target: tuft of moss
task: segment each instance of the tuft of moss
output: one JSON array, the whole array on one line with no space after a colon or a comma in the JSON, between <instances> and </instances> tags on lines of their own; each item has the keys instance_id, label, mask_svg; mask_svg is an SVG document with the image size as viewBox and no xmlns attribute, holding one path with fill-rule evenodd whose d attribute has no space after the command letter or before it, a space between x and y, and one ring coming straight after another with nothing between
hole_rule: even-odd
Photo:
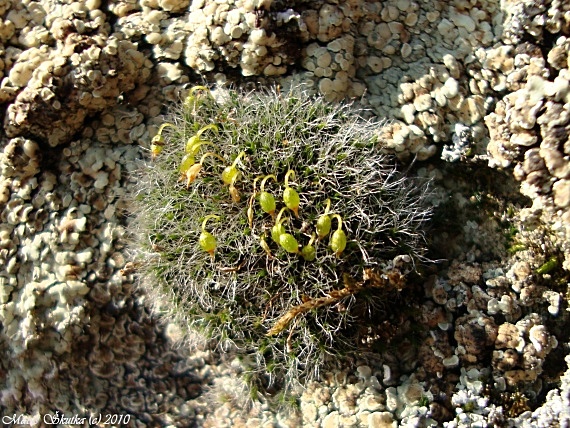
<instances>
[{"instance_id":1,"label":"tuft of moss","mask_svg":"<svg viewBox=\"0 0 570 428\"><path fill-rule=\"evenodd\" d=\"M142 283L159 292L166 315L182 317L190 330L199 330L222 350L232 349L254 360L248 377L285 387L317 377L322 364L349 356L375 339L366 335L382 322L383 301L405 286L405 275L425 253L422 227L431 214L425 202L429 184L399 173L392 158L382 153L382 143L377 136L382 122L364 119L352 106L328 104L322 98L308 97L298 88L282 94L276 89L245 93L234 90L210 90L202 87L193 89L153 140L152 157L139 173L140 179L135 198L135 217L132 223ZM330 214L330 232L318 238L317 221Z\"/></svg>"}]
</instances>

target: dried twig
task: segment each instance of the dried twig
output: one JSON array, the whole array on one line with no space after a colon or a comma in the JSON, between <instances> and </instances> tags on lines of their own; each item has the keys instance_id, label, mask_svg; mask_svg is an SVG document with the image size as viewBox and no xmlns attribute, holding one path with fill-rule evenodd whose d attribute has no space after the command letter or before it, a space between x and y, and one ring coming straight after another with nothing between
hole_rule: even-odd
<instances>
[{"instance_id":1,"label":"dried twig","mask_svg":"<svg viewBox=\"0 0 570 428\"><path fill-rule=\"evenodd\" d=\"M276 321L275 325L265 334L268 336L273 336L278 334L284 330L290 323L300 315L308 312L313 309L336 303L344 298L357 293L368 288L383 288L390 285L398 289L403 288L403 275L395 270L392 271L387 274L380 274L370 269L364 269L363 281L357 282L347 273L343 273L343 279L345 286L343 289L331 291L327 296L309 299L299 305L295 306Z\"/></svg>"}]
</instances>

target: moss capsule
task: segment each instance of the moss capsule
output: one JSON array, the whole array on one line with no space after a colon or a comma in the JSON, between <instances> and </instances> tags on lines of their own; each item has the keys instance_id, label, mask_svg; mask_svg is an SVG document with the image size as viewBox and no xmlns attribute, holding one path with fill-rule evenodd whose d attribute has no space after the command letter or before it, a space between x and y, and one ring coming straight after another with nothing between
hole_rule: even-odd
<instances>
[{"instance_id":1,"label":"moss capsule","mask_svg":"<svg viewBox=\"0 0 570 428\"><path fill-rule=\"evenodd\" d=\"M298 212L300 201L299 195L298 194L295 190L290 187L289 187L284 190L283 199L285 203L286 206L293 211L296 217L298 218Z\"/></svg>"},{"instance_id":2,"label":"moss capsule","mask_svg":"<svg viewBox=\"0 0 570 428\"><path fill-rule=\"evenodd\" d=\"M239 176L239 171L237 168L237 164L241 158L245 155L245 151L241 151L235 159L232 165L228 166L223 170L222 175L222 181L227 185L233 185Z\"/></svg>"},{"instance_id":3,"label":"moss capsule","mask_svg":"<svg viewBox=\"0 0 570 428\"><path fill-rule=\"evenodd\" d=\"M151 156L153 159L161 153L163 149L164 143L164 137L158 135L152 138L150 150L151 150Z\"/></svg>"},{"instance_id":4,"label":"moss capsule","mask_svg":"<svg viewBox=\"0 0 570 428\"><path fill-rule=\"evenodd\" d=\"M261 185L261 192L259 196L260 205L263 211L273 216L275 215L276 205L275 199L273 195L269 193L264 191L264 186L267 180L271 178L276 181L277 181L275 176L271 174L263 178Z\"/></svg>"},{"instance_id":5,"label":"moss capsule","mask_svg":"<svg viewBox=\"0 0 570 428\"><path fill-rule=\"evenodd\" d=\"M208 145L212 146L217 149L216 145L209 141L203 140L201 138L202 133L207 130L211 129L218 133L218 128L215 124L211 124L205 126L198 131L195 135L189 138L186 144L185 149L186 154L181 161L180 170L181 173L184 174L195 164L195 157L200 149L201 145Z\"/></svg>"},{"instance_id":6,"label":"moss capsule","mask_svg":"<svg viewBox=\"0 0 570 428\"><path fill-rule=\"evenodd\" d=\"M197 135L193 135L195 136L190 137L187 142L185 146L185 152L188 153L194 153L195 150L197 146L199 147L203 140Z\"/></svg>"},{"instance_id":7,"label":"moss capsule","mask_svg":"<svg viewBox=\"0 0 570 428\"><path fill-rule=\"evenodd\" d=\"M248 202L247 216L248 220L248 224L250 229L253 229L253 221L254 217L253 204L256 195L257 194L253 193L250 198Z\"/></svg>"},{"instance_id":8,"label":"moss capsule","mask_svg":"<svg viewBox=\"0 0 570 428\"><path fill-rule=\"evenodd\" d=\"M325 213L318 218L316 226L317 233L319 240L321 240L328 235L331 229L332 222L330 217L328 214L330 207L330 199L326 199L326 206Z\"/></svg>"},{"instance_id":9,"label":"moss capsule","mask_svg":"<svg viewBox=\"0 0 570 428\"><path fill-rule=\"evenodd\" d=\"M202 231L199 238L199 243L202 249L207 252L211 254L211 256L213 256L217 245L216 239L211 233L206 231Z\"/></svg>"},{"instance_id":10,"label":"moss capsule","mask_svg":"<svg viewBox=\"0 0 570 428\"><path fill-rule=\"evenodd\" d=\"M269 214L274 215L276 209L276 205L275 198L270 193L266 192L261 192L259 198L260 204L263 211Z\"/></svg>"},{"instance_id":11,"label":"moss capsule","mask_svg":"<svg viewBox=\"0 0 570 428\"><path fill-rule=\"evenodd\" d=\"M278 244L280 244L280 236L286 233L285 227L281 224L289 220L285 218L281 221L281 217L284 212L287 208L282 208L279 213L276 219L275 225L272 227L271 234L273 241L277 243Z\"/></svg>"},{"instance_id":12,"label":"moss capsule","mask_svg":"<svg viewBox=\"0 0 570 428\"><path fill-rule=\"evenodd\" d=\"M218 150L219 150L218 146L213 143L210 141L203 140L199 140L198 142L192 144L188 143L187 144L185 148L185 152L190 155L195 156L203 145L208 145ZM197 137L195 136L190 139Z\"/></svg>"},{"instance_id":13,"label":"moss capsule","mask_svg":"<svg viewBox=\"0 0 570 428\"><path fill-rule=\"evenodd\" d=\"M187 153L183 158L182 160L179 168L181 173L184 174L191 167L195 164L195 157L193 154Z\"/></svg>"},{"instance_id":14,"label":"moss capsule","mask_svg":"<svg viewBox=\"0 0 570 428\"><path fill-rule=\"evenodd\" d=\"M165 143L164 138L162 134L163 130L167 127L175 128L173 124L167 123L163 123L159 128L156 135L152 138L150 147L151 155L153 159L161 153L163 149Z\"/></svg>"},{"instance_id":15,"label":"moss capsule","mask_svg":"<svg viewBox=\"0 0 570 428\"><path fill-rule=\"evenodd\" d=\"M302 257L307 261L314 261L316 258L316 248L312 245L307 245L302 248L301 253Z\"/></svg>"},{"instance_id":16,"label":"moss capsule","mask_svg":"<svg viewBox=\"0 0 570 428\"><path fill-rule=\"evenodd\" d=\"M204 154L198 164L194 164L190 166L184 170L181 167L182 178L186 177L187 188L195 181L199 174L202 168L204 162L206 158L212 156L216 157L225 162L223 158L215 153L209 152Z\"/></svg>"},{"instance_id":17,"label":"moss capsule","mask_svg":"<svg viewBox=\"0 0 570 428\"><path fill-rule=\"evenodd\" d=\"M285 204L290 210L294 212L295 215L298 219L298 212L300 201L299 195L293 188L289 187L288 182L290 176L296 177L293 170L289 170L286 174L285 179L285 189L283 193L283 200Z\"/></svg>"},{"instance_id":18,"label":"moss capsule","mask_svg":"<svg viewBox=\"0 0 570 428\"><path fill-rule=\"evenodd\" d=\"M190 89L188 94L183 103L185 108L191 110L195 111L197 107L199 107L202 102L200 99L200 95L194 95L194 93L198 91L202 91L209 95L209 96L213 98L211 93L209 89L205 86L195 86Z\"/></svg>"},{"instance_id":19,"label":"moss capsule","mask_svg":"<svg viewBox=\"0 0 570 428\"><path fill-rule=\"evenodd\" d=\"M341 257L340 256L346 247L347 239L345 232L342 230L336 230L332 235L330 244L332 249L337 257Z\"/></svg>"},{"instance_id":20,"label":"moss capsule","mask_svg":"<svg viewBox=\"0 0 570 428\"><path fill-rule=\"evenodd\" d=\"M222 180L226 185L230 185L237 180L237 178L239 174L239 170L234 166L228 166L223 170L222 175Z\"/></svg>"},{"instance_id":21,"label":"moss capsule","mask_svg":"<svg viewBox=\"0 0 570 428\"><path fill-rule=\"evenodd\" d=\"M201 128L196 134L200 139L201 137L201 135L208 130L212 130L217 134L219 133L219 129L218 129L217 125L213 124L209 124Z\"/></svg>"},{"instance_id":22,"label":"moss capsule","mask_svg":"<svg viewBox=\"0 0 570 428\"><path fill-rule=\"evenodd\" d=\"M319 239L322 239L328 235L330 231L332 223L330 216L326 214L325 214L321 216L320 216L317 222L316 228Z\"/></svg>"},{"instance_id":23,"label":"moss capsule","mask_svg":"<svg viewBox=\"0 0 570 428\"><path fill-rule=\"evenodd\" d=\"M202 226L202 230L199 239L199 244L202 249L210 254L213 259L217 243L216 238L209 232L204 229L206 229L206 225L209 219L219 219L219 216L215 215L207 215L203 221Z\"/></svg>"},{"instance_id":24,"label":"moss capsule","mask_svg":"<svg viewBox=\"0 0 570 428\"><path fill-rule=\"evenodd\" d=\"M293 235L286 233L280 234L279 243L283 249L284 248L287 252L292 253L299 253L299 248L298 250L299 245L297 241Z\"/></svg>"},{"instance_id":25,"label":"moss capsule","mask_svg":"<svg viewBox=\"0 0 570 428\"><path fill-rule=\"evenodd\" d=\"M196 153L202 144L208 144L215 145L210 141L202 140L202 134L211 128L217 135L218 131L218 127L214 124L210 124L205 126L199 130L196 134L190 137L186 143L184 150L187 153L192 153L196 154Z\"/></svg>"},{"instance_id":26,"label":"moss capsule","mask_svg":"<svg viewBox=\"0 0 570 428\"><path fill-rule=\"evenodd\" d=\"M251 229L253 228L253 224L254 214L253 205L254 201L257 196L257 189L256 184L258 179L263 177L259 176L254 179L253 186L253 191L249 199L248 204L247 214L249 227Z\"/></svg>"},{"instance_id":27,"label":"moss capsule","mask_svg":"<svg viewBox=\"0 0 570 428\"><path fill-rule=\"evenodd\" d=\"M347 242L347 238L345 233L342 229L342 220L339 214L334 214L332 217L337 219L338 223L338 227L336 231L332 235L330 240L330 244L331 248L334 252L337 257L341 257L340 256L346 247Z\"/></svg>"},{"instance_id":28,"label":"moss capsule","mask_svg":"<svg viewBox=\"0 0 570 428\"><path fill-rule=\"evenodd\" d=\"M315 235L314 232L308 244L304 246L301 250L301 254L303 258L307 261L314 261L316 258L316 249L313 244L313 243L315 239Z\"/></svg>"},{"instance_id":29,"label":"moss capsule","mask_svg":"<svg viewBox=\"0 0 570 428\"><path fill-rule=\"evenodd\" d=\"M279 244L280 242L280 236L286 233L285 227L281 224L277 224L272 227L271 234L272 238L275 242Z\"/></svg>"},{"instance_id":30,"label":"moss capsule","mask_svg":"<svg viewBox=\"0 0 570 428\"><path fill-rule=\"evenodd\" d=\"M202 163L198 163L200 164L194 164L183 173L183 178L185 175L186 179L186 184L187 188L195 181L198 176L200 172L202 167Z\"/></svg>"}]
</instances>

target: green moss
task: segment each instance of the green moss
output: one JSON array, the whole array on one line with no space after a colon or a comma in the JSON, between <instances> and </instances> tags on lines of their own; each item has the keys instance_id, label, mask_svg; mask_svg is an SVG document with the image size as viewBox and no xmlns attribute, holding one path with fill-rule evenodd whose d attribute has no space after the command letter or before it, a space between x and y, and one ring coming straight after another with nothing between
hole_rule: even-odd
<instances>
[{"instance_id":1,"label":"green moss","mask_svg":"<svg viewBox=\"0 0 570 428\"><path fill-rule=\"evenodd\" d=\"M418 403L419 406L421 407L425 407L429 406L430 402L429 398L425 395L422 395Z\"/></svg>"},{"instance_id":2,"label":"green moss","mask_svg":"<svg viewBox=\"0 0 570 428\"><path fill-rule=\"evenodd\" d=\"M348 295L335 305L322 305L295 317L282 331L270 337L265 335L285 313L308 299L317 299L344 288L343 274L361 282L364 269L387 270L394 256L405 255L416 261L424 256L423 225L431 213L424 203L428 184L399 174L392 160L383 154L375 132L382 124L364 120L348 105L331 105L318 98L309 98L299 91L283 95L270 91L257 93L219 92L213 97L206 91L194 91L187 101L169 121L173 126L164 127L164 145L141 173L139 189L133 200L137 202L137 215L132 224L138 239L138 250L145 263L143 282L152 287L162 287L172 291L177 311L183 312L189 328L196 328L223 345L229 344L240 353L254 355L257 367L251 367L251 380L262 379L264 373L286 385L316 376L327 354L341 358L358 350L359 332L380 321L371 317L360 319L351 312L358 295ZM299 218L289 211L284 228L298 241L299 250L310 242L328 199L331 203L330 213L338 215L348 242L342 254L335 254L330 245L331 233L337 230L336 221L330 234L314 242L316 253L314 261L306 261L291 248L285 251L270 238L275 219L262 211L257 197L252 197L256 178L256 192L260 191L261 178L273 174L278 181L269 180L264 187L275 196L277 213L283 206L284 177L290 169L295 173L288 183L299 193ZM200 130L215 124L218 132L203 133L220 150L207 160L197 177L180 179L179 167L189 140ZM213 214L220 218L207 224L207 231L217 240L213 258L198 245L203 219ZM243 150L245 154L234 164L240 174L230 187L222 182L221 174ZM385 300L390 290L370 289L362 300L366 306ZM204 148L196 152L196 160L213 148ZM254 210L249 225L248 209ZM260 246L261 238L269 249Z\"/></svg>"},{"instance_id":3,"label":"green moss","mask_svg":"<svg viewBox=\"0 0 570 428\"><path fill-rule=\"evenodd\" d=\"M560 264L557 257L556 256L552 256L544 263L538 268L536 269L536 273L542 275L546 274L551 272L560 266Z\"/></svg>"}]
</instances>

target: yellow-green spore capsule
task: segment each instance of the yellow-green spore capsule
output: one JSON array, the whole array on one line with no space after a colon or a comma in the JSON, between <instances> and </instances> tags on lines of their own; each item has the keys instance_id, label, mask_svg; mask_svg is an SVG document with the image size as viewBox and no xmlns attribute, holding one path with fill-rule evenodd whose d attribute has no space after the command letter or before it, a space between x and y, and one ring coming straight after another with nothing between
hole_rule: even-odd
<instances>
[{"instance_id":1,"label":"yellow-green spore capsule","mask_svg":"<svg viewBox=\"0 0 570 428\"><path fill-rule=\"evenodd\" d=\"M205 218L202 224L202 230L199 239L199 244L202 249L210 254L213 259L215 251L217 243L216 239L210 232L206 231L206 225L209 219L219 219L219 216L215 215L209 215L205 217Z\"/></svg>"},{"instance_id":2,"label":"yellow-green spore capsule","mask_svg":"<svg viewBox=\"0 0 570 428\"><path fill-rule=\"evenodd\" d=\"M239 172L236 167L230 166L228 166L223 170L222 175L222 180L225 184L229 185L235 180L239 173Z\"/></svg>"},{"instance_id":3,"label":"yellow-green spore capsule","mask_svg":"<svg viewBox=\"0 0 570 428\"><path fill-rule=\"evenodd\" d=\"M204 231L202 231L199 238L199 244L204 251L209 253L213 258L217 243L216 239L210 232Z\"/></svg>"},{"instance_id":4,"label":"yellow-green spore capsule","mask_svg":"<svg viewBox=\"0 0 570 428\"><path fill-rule=\"evenodd\" d=\"M151 143L150 149L151 151L151 155L153 159L161 153L163 149L165 142L162 133L165 128L171 126L169 127L175 128L173 124L167 123L163 123L159 128L156 135L152 138Z\"/></svg>"},{"instance_id":5,"label":"yellow-green spore capsule","mask_svg":"<svg viewBox=\"0 0 570 428\"><path fill-rule=\"evenodd\" d=\"M280 235L279 242L279 243L283 249L284 248L287 252L292 253L298 253L299 251L298 247L299 247L298 243L294 236L290 234L286 233Z\"/></svg>"},{"instance_id":6,"label":"yellow-green spore capsule","mask_svg":"<svg viewBox=\"0 0 570 428\"><path fill-rule=\"evenodd\" d=\"M293 188L289 187L288 182L290 176L296 177L293 170L289 170L285 177L285 189L283 195L283 200L285 204L290 210L294 212L295 215L298 219L298 212L300 201L299 195Z\"/></svg>"},{"instance_id":7,"label":"yellow-green spore capsule","mask_svg":"<svg viewBox=\"0 0 570 428\"><path fill-rule=\"evenodd\" d=\"M330 217L328 214L330 207L330 199L326 199L326 206L325 213L318 218L316 226L317 233L319 240L321 240L328 235L331 229L332 222Z\"/></svg>"},{"instance_id":8,"label":"yellow-green spore capsule","mask_svg":"<svg viewBox=\"0 0 570 428\"><path fill-rule=\"evenodd\" d=\"M222 175L222 181L227 185L231 185L236 181L239 174L239 169L238 171L237 167L233 166L228 166L223 170Z\"/></svg>"},{"instance_id":9,"label":"yellow-green spore capsule","mask_svg":"<svg viewBox=\"0 0 570 428\"><path fill-rule=\"evenodd\" d=\"M300 201L299 195L295 190L289 187L284 190L283 199L286 206L293 211L296 217L298 218L298 213Z\"/></svg>"},{"instance_id":10,"label":"yellow-green spore capsule","mask_svg":"<svg viewBox=\"0 0 570 428\"><path fill-rule=\"evenodd\" d=\"M337 230L332 234L330 244L332 249L337 257L341 257L340 256L346 247L347 239L345 232L342 230Z\"/></svg>"},{"instance_id":11,"label":"yellow-green spore capsule","mask_svg":"<svg viewBox=\"0 0 570 428\"><path fill-rule=\"evenodd\" d=\"M151 144L150 148L151 152L151 156L153 159L157 156L163 151L164 141L163 137L161 136L155 136L152 141Z\"/></svg>"},{"instance_id":12,"label":"yellow-green spore capsule","mask_svg":"<svg viewBox=\"0 0 570 428\"><path fill-rule=\"evenodd\" d=\"M319 239L322 239L327 236L330 231L332 223L330 216L326 214L325 214L321 216L320 216L317 222L316 228Z\"/></svg>"},{"instance_id":13,"label":"yellow-green spore capsule","mask_svg":"<svg viewBox=\"0 0 570 428\"><path fill-rule=\"evenodd\" d=\"M237 189L232 183L229 187L229 192L233 202L237 203L240 202L241 198L241 197L238 190Z\"/></svg>"},{"instance_id":14,"label":"yellow-green spore capsule","mask_svg":"<svg viewBox=\"0 0 570 428\"><path fill-rule=\"evenodd\" d=\"M281 219L282 216L284 212L287 208L282 208L279 213L276 219L275 224L272 228L271 233L272 238L275 243L280 244L280 236L286 232L285 228L282 223L283 223L288 220L287 218Z\"/></svg>"},{"instance_id":15,"label":"yellow-green spore capsule","mask_svg":"<svg viewBox=\"0 0 570 428\"><path fill-rule=\"evenodd\" d=\"M301 254L303 258L307 261L314 261L316 258L316 249L313 244L315 240L315 234L313 233L311 238L308 244L304 246L301 250Z\"/></svg>"},{"instance_id":16,"label":"yellow-green spore capsule","mask_svg":"<svg viewBox=\"0 0 570 428\"><path fill-rule=\"evenodd\" d=\"M307 261L314 261L316 258L316 248L312 245L307 245L302 248L301 253L302 257Z\"/></svg>"},{"instance_id":17,"label":"yellow-green spore capsule","mask_svg":"<svg viewBox=\"0 0 570 428\"><path fill-rule=\"evenodd\" d=\"M185 152L189 155L194 156L199 152L201 146L206 145L210 146L216 149L217 150L219 150L218 146L209 141L199 139L199 137L195 136L194 136L189 139L185 148ZM190 141L197 138L198 140L193 143Z\"/></svg>"},{"instance_id":18,"label":"yellow-green spore capsule","mask_svg":"<svg viewBox=\"0 0 570 428\"><path fill-rule=\"evenodd\" d=\"M187 187L196 180L203 166L205 159L209 157L216 157L222 161L225 162L223 158L217 154L212 152L208 152L202 156L200 162L197 164L193 164L188 167L181 165L180 170L183 176L186 177Z\"/></svg>"},{"instance_id":19,"label":"yellow-green spore capsule","mask_svg":"<svg viewBox=\"0 0 570 428\"><path fill-rule=\"evenodd\" d=\"M263 178L261 185L261 190L259 198L260 205L263 211L273 216L274 216L276 208L276 204L274 196L268 192L264 191L264 186L267 180L271 178L276 181L277 181L275 176L271 174Z\"/></svg>"},{"instance_id":20,"label":"yellow-green spore capsule","mask_svg":"<svg viewBox=\"0 0 570 428\"><path fill-rule=\"evenodd\" d=\"M286 233L285 227L281 224L277 224L272 227L271 234L273 241L279 244L280 242L280 236Z\"/></svg>"},{"instance_id":21,"label":"yellow-green spore capsule","mask_svg":"<svg viewBox=\"0 0 570 428\"><path fill-rule=\"evenodd\" d=\"M218 127L214 124L210 124L201 128L196 134L200 139L201 137L201 136L204 132L208 130L213 130L217 135L219 132L219 131Z\"/></svg>"},{"instance_id":22,"label":"yellow-green spore capsule","mask_svg":"<svg viewBox=\"0 0 570 428\"><path fill-rule=\"evenodd\" d=\"M254 179L253 186L253 191L249 199L248 204L247 214L249 227L251 230L253 227L254 211L253 206L255 199L256 198L258 194L256 184L258 179L262 178L263 177L259 176Z\"/></svg>"},{"instance_id":23,"label":"yellow-green spore capsule","mask_svg":"<svg viewBox=\"0 0 570 428\"><path fill-rule=\"evenodd\" d=\"M202 164L200 162L199 164L195 164L193 165L184 172L182 178L181 176L181 181L185 176L186 178L186 182L187 188L195 181L199 174L202 168Z\"/></svg>"},{"instance_id":24,"label":"yellow-green spore capsule","mask_svg":"<svg viewBox=\"0 0 570 428\"><path fill-rule=\"evenodd\" d=\"M237 164L242 156L246 155L244 151L241 151L235 159L232 165L228 166L223 170L222 175L222 181L227 185L233 185L237 179L239 175L239 171L237 168Z\"/></svg>"},{"instance_id":25,"label":"yellow-green spore capsule","mask_svg":"<svg viewBox=\"0 0 570 428\"><path fill-rule=\"evenodd\" d=\"M185 146L185 152L188 153L194 153L195 150L202 142L201 138L197 135L193 135L195 136L190 137L187 142Z\"/></svg>"},{"instance_id":26,"label":"yellow-green spore capsule","mask_svg":"<svg viewBox=\"0 0 570 428\"><path fill-rule=\"evenodd\" d=\"M193 154L187 153L182 159L180 166L180 172L183 174L191 167L195 164L195 157Z\"/></svg>"},{"instance_id":27,"label":"yellow-green spore capsule","mask_svg":"<svg viewBox=\"0 0 570 428\"><path fill-rule=\"evenodd\" d=\"M209 141L204 140L200 137L204 132L211 129L218 135L218 128L215 124L211 124L203 127L193 136L189 138L185 146L185 152L188 153L196 154L200 146L204 144L209 144L214 146L214 144Z\"/></svg>"},{"instance_id":28,"label":"yellow-green spore capsule","mask_svg":"<svg viewBox=\"0 0 570 428\"><path fill-rule=\"evenodd\" d=\"M253 227L254 212L253 207L253 203L255 199L256 193L253 193L250 197L249 201L248 202L248 207L247 211L248 223L250 229L254 228Z\"/></svg>"},{"instance_id":29,"label":"yellow-green spore capsule","mask_svg":"<svg viewBox=\"0 0 570 428\"><path fill-rule=\"evenodd\" d=\"M210 91L207 87L203 86L195 86L190 89L189 93L184 101L184 106L188 109L194 109L200 105L200 96L198 95L195 96L194 93L198 91L203 91L211 97L212 97Z\"/></svg>"},{"instance_id":30,"label":"yellow-green spore capsule","mask_svg":"<svg viewBox=\"0 0 570 428\"><path fill-rule=\"evenodd\" d=\"M260 205L263 211L269 214L273 215L275 212L276 208L276 204L274 196L267 192L261 192L259 197Z\"/></svg>"},{"instance_id":31,"label":"yellow-green spore capsule","mask_svg":"<svg viewBox=\"0 0 570 428\"><path fill-rule=\"evenodd\" d=\"M337 219L338 223L338 228L332 235L330 240L330 244L331 248L334 252L337 257L341 257L340 256L346 247L347 242L347 238L345 233L342 229L342 220L339 214L334 214L332 217Z\"/></svg>"}]
</instances>

